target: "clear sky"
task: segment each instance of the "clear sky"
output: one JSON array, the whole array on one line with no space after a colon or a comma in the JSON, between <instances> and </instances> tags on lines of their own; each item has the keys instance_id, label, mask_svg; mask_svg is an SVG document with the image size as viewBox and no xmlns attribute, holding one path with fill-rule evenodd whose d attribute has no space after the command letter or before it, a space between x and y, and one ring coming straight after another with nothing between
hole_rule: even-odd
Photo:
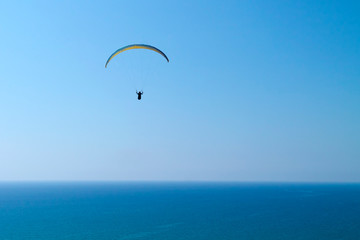
<instances>
[{"instance_id":1,"label":"clear sky","mask_svg":"<svg viewBox=\"0 0 360 240\"><path fill-rule=\"evenodd\" d=\"M247 181L360 181L360 1L247 1L0 1L0 180L104 180ZM171 61L167 63L159 54L146 50L136 50L125 52L113 59L105 70L104 65L109 55L119 48L132 43L152 44L165 52ZM143 101L137 100L135 89L144 89Z\"/></svg>"}]
</instances>

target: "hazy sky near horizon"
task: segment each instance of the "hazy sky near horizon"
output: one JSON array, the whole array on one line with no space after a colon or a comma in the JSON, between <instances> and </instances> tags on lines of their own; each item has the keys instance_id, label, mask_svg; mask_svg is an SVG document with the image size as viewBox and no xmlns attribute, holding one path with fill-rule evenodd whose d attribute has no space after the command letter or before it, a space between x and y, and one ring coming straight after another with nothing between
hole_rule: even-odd
<instances>
[{"instance_id":1,"label":"hazy sky near horizon","mask_svg":"<svg viewBox=\"0 0 360 240\"><path fill-rule=\"evenodd\" d=\"M81 180L270 181L360 181L360 1L283 1L271 1L0 1L0 180ZM126 51L112 60L105 70L104 65L110 54L120 47L135 43L151 44L164 51L170 59L169 64L158 54L145 50ZM143 101L136 99L135 89L144 89Z\"/></svg>"}]
</instances>

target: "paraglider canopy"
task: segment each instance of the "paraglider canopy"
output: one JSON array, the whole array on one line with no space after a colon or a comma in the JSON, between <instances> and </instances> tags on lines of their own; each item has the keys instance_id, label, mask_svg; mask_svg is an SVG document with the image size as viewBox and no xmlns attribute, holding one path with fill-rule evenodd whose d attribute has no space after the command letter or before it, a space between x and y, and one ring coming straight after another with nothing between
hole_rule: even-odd
<instances>
[{"instance_id":1,"label":"paraglider canopy","mask_svg":"<svg viewBox=\"0 0 360 240\"><path fill-rule=\"evenodd\" d=\"M138 49L146 49L154 51L160 54L169 62L169 60L168 58L162 51L155 47L149 45L141 44L132 44L134 45L129 45L121 48L115 51L108 59L105 65L105 69L112 58L113 59L116 55L117 55L122 52L127 51L125 50Z\"/></svg>"}]
</instances>

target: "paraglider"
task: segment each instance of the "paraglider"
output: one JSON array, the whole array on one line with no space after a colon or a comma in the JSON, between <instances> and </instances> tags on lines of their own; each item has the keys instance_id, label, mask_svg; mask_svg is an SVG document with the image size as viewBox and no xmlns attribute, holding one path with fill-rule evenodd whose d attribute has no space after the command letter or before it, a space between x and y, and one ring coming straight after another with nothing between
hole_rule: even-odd
<instances>
[{"instance_id":1,"label":"paraglider","mask_svg":"<svg viewBox=\"0 0 360 240\"><path fill-rule=\"evenodd\" d=\"M121 48L117 50L111 55L110 56L106 62L105 67L106 69L108 64L114 57L122 52L133 49L146 49L154 51L160 54L161 55L169 62L169 60L167 56L162 51L155 47L149 45L141 44L132 44L134 45L129 45ZM137 90L136 92L138 96L138 100L141 100L141 96L143 93L143 91L138 92Z\"/></svg>"},{"instance_id":2,"label":"paraglider","mask_svg":"<svg viewBox=\"0 0 360 240\"><path fill-rule=\"evenodd\" d=\"M141 100L141 96L143 95L143 91L138 92L137 90L136 93L138 96L138 100Z\"/></svg>"}]
</instances>

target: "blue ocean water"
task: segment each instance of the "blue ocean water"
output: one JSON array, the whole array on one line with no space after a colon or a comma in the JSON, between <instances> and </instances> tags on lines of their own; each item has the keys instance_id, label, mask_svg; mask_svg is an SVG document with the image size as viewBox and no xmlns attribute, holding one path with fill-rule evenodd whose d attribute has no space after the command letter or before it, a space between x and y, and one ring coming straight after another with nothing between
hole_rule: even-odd
<instances>
[{"instance_id":1,"label":"blue ocean water","mask_svg":"<svg viewBox=\"0 0 360 240\"><path fill-rule=\"evenodd\" d=\"M187 240L237 240L241 239L262 240L269 239L286 240L315 239L338 240L342 239L360 240L360 184L245 184L195 183L0 183L0 240L53 239L74 239L141 240L145 239L172 240L182 239Z\"/></svg>"}]
</instances>

